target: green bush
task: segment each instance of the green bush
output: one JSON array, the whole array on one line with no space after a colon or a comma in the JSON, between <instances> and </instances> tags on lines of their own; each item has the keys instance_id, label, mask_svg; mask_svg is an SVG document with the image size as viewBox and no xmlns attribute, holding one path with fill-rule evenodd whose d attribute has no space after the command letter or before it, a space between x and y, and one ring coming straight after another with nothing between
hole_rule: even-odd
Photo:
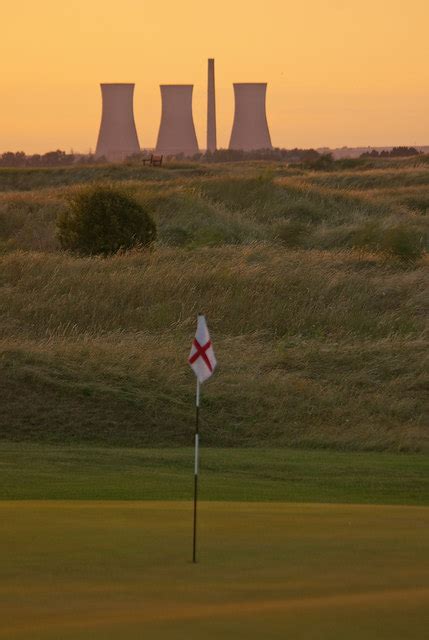
<instances>
[{"instance_id":1,"label":"green bush","mask_svg":"<svg viewBox=\"0 0 429 640\"><path fill-rule=\"evenodd\" d=\"M324 211L322 206L308 200L299 200L287 206L284 213L285 217L292 218L298 222L318 223L324 218Z\"/></svg>"},{"instance_id":2,"label":"green bush","mask_svg":"<svg viewBox=\"0 0 429 640\"><path fill-rule=\"evenodd\" d=\"M397 226L385 229L381 245L382 249L387 256L398 259L404 262L414 262L421 258L423 251L422 245L420 239L419 234L412 230L408 229L403 226Z\"/></svg>"},{"instance_id":3,"label":"green bush","mask_svg":"<svg viewBox=\"0 0 429 640\"><path fill-rule=\"evenodd\" d=\"M361 249L379 250L383 235L384 232L377 220L369 220L360 226L356 227L353 231L351 239L351 243L354 248Z\"/></svg>"},{"instance_id":4,"label":"green bush","mask_svg":"<svg viewBox=\"0 0 429 640\"><path fill-rule=\"evenodd\" d=\"M290 221L286 221L276 227L275 237L283 244L288 247L302 247L309 234L309 226L299 221L292 220Z\"/></svg>"},{"instance_id":5,"label":"green bush","mask_svg":"<svg viewBox=\"0 0 429 640\"><path fill-rule=\"evenodd\" d=\"M182 227L176 226L168 226L164 228L164 229L160 239L163 242L172 246L184 246L188 244L192 239L192 235L189 230Z\"/></svg>"},{"instance_id":6,"label":"green bush","mask_svg":"<svg viewBox=\"0 0 429 640\"><path fill-rule=\"evenodd\" d=\"M68 198L68 207L57 219L57 234L62 248L83 255L108 255L124 250L139 246L149 246L156 238L156 227L151 217L141 204L125 192L109 186L93 186L77 190Z\"/></svg>"}]
</instances>

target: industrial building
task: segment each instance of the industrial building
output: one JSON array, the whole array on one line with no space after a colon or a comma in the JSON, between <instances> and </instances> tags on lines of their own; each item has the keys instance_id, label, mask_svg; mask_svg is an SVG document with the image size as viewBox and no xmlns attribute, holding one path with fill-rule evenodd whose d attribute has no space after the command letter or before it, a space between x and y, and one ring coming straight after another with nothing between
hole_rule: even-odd
<instances>
[{"instance_id":1,"label":"industrial building","mask_svg":"<svg viewBox=\"0 0 429 640\"><path fill-rule=\"evenodd\" d=\"M117 83L113 84L101 84L102 100L102 116L96 151L96 158L105 157L109 162L123 162L127 157L140 152L140 147L134 118L133 103L134 89L135 85L126 83Z\"/></svg>"},{"instance_id":2,"label":"industrial building","mask_svg":"<svg viewBox=\"0 0 429 640\"><path fill-rule=\"evenodd\" d=\"M197 138L193 119L192 106L193 85L161 85L162 109L161 122L156 147L156 153L164 156L184 154L186 156L191 156L199 152Z\"/></svg>"},{"instance_id":3,"label":"industrial building","mask_svg":"<svg viewBox=\"0 0 429 640\"><path fill-rule=\"evenodd\" d=\"M133 106L134 84L101 84L102 98L102 117L96 152L96 158L104 157L111 162L120 162L132 155L141 152L135 124ZM193 118L193 85L175 85L161 85L162 114L156 146L156 153L161 156L174 156L183 155L189 157L199 153L199 148ZM234 119L229 147L232 150L250 151L264 149L273 149L266 114L266 103L267 83L234 83L235 107ZM207 150L213 153L217 148L215 67L215 59L208 59L207 112Z\"/></svg>"},{"instance_id":4,"label":"industrial building","mask_svg":"<svg viewBox=\"0 0 429 640\"><path fill-rule=\"evenodd\" d=\"M229 147L231 149L249 151L264 149L272 149L271 138L268 125L266 113L266 99L267 83L234 83L235 108L234 120Z\"/></svg>"}]
</instances>

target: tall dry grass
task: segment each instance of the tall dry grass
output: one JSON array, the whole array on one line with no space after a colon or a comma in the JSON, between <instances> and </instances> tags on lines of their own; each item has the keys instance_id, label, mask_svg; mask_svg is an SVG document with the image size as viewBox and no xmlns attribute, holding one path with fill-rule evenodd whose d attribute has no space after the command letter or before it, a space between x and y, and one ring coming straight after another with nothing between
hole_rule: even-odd
<instances>
[{"instance_id":1,"label":"tall dry grass","mask_svg":"<svg viewBox=\"0 0 429 640\"><path fill-rule=\"evenodd\" d=\"M191 439L194 380L185 362L199 310L208 315L220 365L215 378L204 389L203 435L207 443L221 445L284 445L367 449L422 450L427 449L426 411L427 359L427 257L407 263L387 258L380 243L389 230L403 229L426 246L429 167L420 161L379 162L373 173L360 167L328 173L304 171L298 168L254 163L212 167L180 165L159 172L132 166L0 173L0 437L18 440L89 441L122 444L186 444ZM160 241L153 252L136 252L105 259L81 259L59 252L54 221L64 206L65 194L77 183L95 180L120 183L149 207L158 224Z\"/></svg>"},{"instance_id":2,"label":"tall dry grass","mask_svg":"<svg viewBox=\"0 0 429 640\"><path fill-rule=\"evenodd\" d=\"M360 254L352 252L345 253L289 251L263 244L244 247L205 248L190 252L167 248L118 256L108 259L95 258L79 259L62 254L12 253L0 257L0 312L3 319L0 335L23 334L27 336L72 335L87 332L94 335L119 331L162 331L175 328L187 328L200 307L207 312L215 329L227 334L239 335L250 332L263 332L276 337L293 336L329 338L360 337L420 336L425 326L424 308L428 301L425 265L409 271L384 264L376 257L363 260Z\"/></svg>"},{"instance_id":3,"label":"tall dry grass","mask_svg":"<svg viewBox=\"0 0 429 640\"><path fill-rule=\"evenodd\" d=\"M392 183L392 169L361 172L355 171L327 173L302 172L298 177L292 169L278 178L275 170L253 166L249 167L187 169L164 171L162 179L147 169L104 167L84 170L84 182L91 178L119 184L130 191L147 206L156 220L159 230L159 242L164 245L189 247L233 245L257 242L278 242L310 249L348 249L356 247L356 237L360 238L370 222L376 221L381 231L400 227L423 252L429 244L429 227L426 216L429 185L402 187L400 177L403 173L423 175L428 184L429 169L411 168L398 170L398 185ZM63 211L67 192L74 188L73 184L50 187L45 186L52 171L52 185L56 184L55 170L44 170L44 188L28 191L0 191L0 251L17 250L58 251L55 224L58 215ZM375 237L367 248L382 253L382 247ZM72 174L77 181L80 174L77 168ZM362 176L371 180L365 188ZM298 228L299 242L293 232Z\"/></svg>"}]
</instances>

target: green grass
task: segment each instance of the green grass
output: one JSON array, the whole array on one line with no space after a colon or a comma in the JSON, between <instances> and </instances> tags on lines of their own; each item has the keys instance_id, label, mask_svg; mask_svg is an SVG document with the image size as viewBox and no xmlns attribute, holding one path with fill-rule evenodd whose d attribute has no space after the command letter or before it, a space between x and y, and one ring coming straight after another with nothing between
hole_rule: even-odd
<instances>
[{"instance_id":1,"label":"green grass","mask_svg":"<svg viewBox=\"0 0 429 640\"><path fill-rule=\"evenodd\" d=\"M330 640L414 640L425 636L429 588L426 568L429 557L429 509L418 507L236 503L201 503L200 511L199 565L190 564L192 503L170 502L35 502L0 502L1 621L0 638L12 640L110 640L150 638L158 640L193 638L232 640L238 638L280 640L284 638Z\"/></svg>"},{"instance_id":2,"label":"green grass","mask_svg":"<svg viewBox=\"0 0 429 640\"><path fill-rule=\"evenodd\" d=\"M429 505L429 460L427 456L400 454L360 453L282 449L219 449L203 446L201 464L201 496L202 500L229 501L274 501ZM107 448L84 446L57 446L10 443L3 441L0 446L0 468L1 472L0 499L28 500L67 499L102 500L187 500L193 496L193 448L153 449ZM205 434L203 430L202 441L204 446Z\"/></svg>"}]
</instances>

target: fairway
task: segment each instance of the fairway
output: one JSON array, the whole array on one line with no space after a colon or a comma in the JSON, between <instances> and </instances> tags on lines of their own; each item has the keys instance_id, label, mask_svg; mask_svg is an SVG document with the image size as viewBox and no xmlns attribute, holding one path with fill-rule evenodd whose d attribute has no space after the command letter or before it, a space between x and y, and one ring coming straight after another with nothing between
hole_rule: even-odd
<instances>
[{"instance_id":1,"label":"fairway","mask_svg":"<svg viewBox=\"0 0 429 640\"><path fill-rule=\"evenodd\" d=\"M201 496L203 500L232 502L249 501L394 504L429 506L429 457L425 455L318 450L242 448L211 448L203 446L201 452ZM97 447L89 445L46 445L30 443L14 443L0 441L0 500L7 500L190 500L193 494L193 460L194 452L192 448L150 448Z\"/></svg>"},{"instance_id":2,"label":"fairway","mask_svg":"<svg viewBox=\"0 0 429 640\"><path fill-rule=\"evenodd\" d=\"M146 638L158 639L207 638L292 638L404 640L422 638L428 622L429 584L427 565L429 558L429 509L424 507L239 503L202 503L200 513L200 562L196 567L190 563L191 503L177 502L8 501L1 503L0 561L2 565L0 638L42 640Z\"/></svg>"}]
</instances>

